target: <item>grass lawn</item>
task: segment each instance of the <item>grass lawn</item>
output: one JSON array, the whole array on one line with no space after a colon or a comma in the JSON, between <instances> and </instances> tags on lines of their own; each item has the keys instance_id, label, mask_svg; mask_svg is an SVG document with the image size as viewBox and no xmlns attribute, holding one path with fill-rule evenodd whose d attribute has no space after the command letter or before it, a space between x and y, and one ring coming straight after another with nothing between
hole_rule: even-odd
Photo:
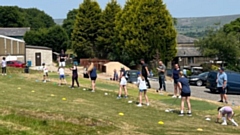
<instances>
[{"instance_id":1,"label":"grass lawn","mask_svg":"<svg viewBox=\"0 0 240 135\"><path fill-rule=\"evenodd\" d=\"M95 93L82 89L90 86L90 80L81 78L79 80L82 87L80 88L71 89L67 86L59 86L55 83L58 81L56 73L50 73L50 77L51 81L46 83L41 83L42 73L33 71L29 74L23 74L20 69L7 68L10 73L6 76L0 76L0 134L3 135L87 135L95 135L99 134L106 135L133 135L137 134L142 135L170 135L174 134L195 135L199 134L204 135L214 134L222 135L239 134L239 128L231 125L231 123L227 126L222 126L214 122L217 113L216 109L221 104L198 100L192 100L193 116L191 117L186 116L180 117L175 113L167 113L163 110L170 108L179 110L180 99L173 104L174 99L166 95L159 95L151 91L148 94L150 101L150 106L144 106L140 108L136 107L138 91L136 87L132 86L129 87L129 98L117 100L116 97L118 89L118 83L105 80L97 80L97 89ZM240 108L235 107L236 116L234 120L240 123L239 113ZM205 115L212 115L211 121L205 121ZM67 79L69 84L71 79L68 75ZM159 121L164 121L162 125L158 124ZM198 127L204 131L197 131ZM129 104L129 99L134 102ZM118 114L123 112L123 116Z\"/></svg>"}]
</instances>

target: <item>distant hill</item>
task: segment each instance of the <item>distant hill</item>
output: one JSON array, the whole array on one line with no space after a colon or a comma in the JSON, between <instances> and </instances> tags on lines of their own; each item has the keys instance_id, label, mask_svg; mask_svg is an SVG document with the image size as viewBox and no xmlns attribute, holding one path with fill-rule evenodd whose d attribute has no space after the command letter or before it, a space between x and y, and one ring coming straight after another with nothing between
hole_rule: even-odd
<instances>
[{"instance_id":1,"label":"distant hill","mask_svg":"<svg viewBox=\"0 0 240 135\"><path fill-rule=\"evenodd\" d=\"M177 25L175 26L178 32L178 33L186 35L192 37L200 37L204 36L206 28L217 28L221 27L225 24L229 23L234 20L238 18L240 18L240 14L237 15L230 15L220 16L204 17L200 17L182 18L177 18ZM64 19L54 19L55 23L62 25Z\"/></svg>"}]
</instances>

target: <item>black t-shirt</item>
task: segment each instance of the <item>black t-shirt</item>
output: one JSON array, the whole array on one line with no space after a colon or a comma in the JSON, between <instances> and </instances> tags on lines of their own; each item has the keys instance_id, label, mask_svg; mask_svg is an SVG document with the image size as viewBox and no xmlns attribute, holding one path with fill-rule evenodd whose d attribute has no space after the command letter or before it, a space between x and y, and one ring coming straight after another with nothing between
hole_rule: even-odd
<instances>
[{"instance_id":1,"label":"black t-shirt","mask_svg":"<svg viewBox=\"0 0 240 135\"><path fill-rule=\"evenodd\" d=\"M78 74L77 67L73 67L71 68L76 68L72 70L72 75L74 76L78 76Z\"/></svg>"},{"instance_id":2,"label":"black t-shirt","mask_svg":"<svg viewBox=\"0 0 240 135\"><path fill-rule=\"evenodd\" d=\"M145 64L142 64L142 72L141 72L143 76L147 76L148 74L147 73L147 69L146 71L147 64L143 63Z\"/></svg>"},{"instance_id":3,"label":"black t-shirt","mask_svg":"<svg viewBox=\"0 0 240 135\"><path fill-rule=\"evenodd\" d=\"M124 76L125 78L126 74L126 73L125 69L121 69L121 73L123 77Z\"/></svg>"},{"instance_id":4,"label":"black t-shirt","mask_svg":"<svg viewBox=\"0 0 240 135\"><path fill-rule=\"evenodd\" d=\"M66 61L65 60L66 55L62 53L60 55L60 62Z\"/></svg>"}]
</instances>

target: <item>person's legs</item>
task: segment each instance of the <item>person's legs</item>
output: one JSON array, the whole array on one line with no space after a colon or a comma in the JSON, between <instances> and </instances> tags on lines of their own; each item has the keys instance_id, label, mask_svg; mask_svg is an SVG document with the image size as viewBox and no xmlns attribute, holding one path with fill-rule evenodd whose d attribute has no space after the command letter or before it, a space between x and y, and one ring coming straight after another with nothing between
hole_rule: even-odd
<instances>
[{"instance_id":1,"label":"person's legs","mask_svg":"<svg viewBox=\"0 0 240 135\"><path fill-rule=\"evenodd\" d=\"M162 78L163 77L159 76L159 89L161 92L162 88Z\"/></svg>"},{"instance_id":2,"label":"person's legs","mask_svg":"<svg viewBox=\"0 0 240 135\"><path fill-rule=\"evenodd\" d=\"M78 76L76 76L75 79L76 82L78 87L80 87L78 79Z\"/></svg>"},{"instance_id":3,"label":"person's legs","mask_svg":"<svg viewBox=\"0 0 240 135\"><path fill-rule=\"evenodd\" d=\"M219 87L217 88L220 94L220 98L219 102L223 102L223 88L221 87Z\"/></svg>"},{"instance_id":4,"label":"person's legs","mask_svg":"<svg viewBox=\"0 0 240 135\"><path fill-rule=\"evenodd\" d=\"M186 99L188 107L188 113L190 116L191 112L191 109L190 96L187 96Z\"/></svg>"},{"instance_id":5,"label":"person's legs","mask_svg":"<svg viewBox=\"0 0 240 135\"><path fill-rule=\"evenodd\" d=\"M177 82L176 84L174 80L174 95L171 97L176 98L177 94Z\"/></svg>"},{"instance_id":6,"label":"person's legs","mask_svg":"<svg viewBox=\"0 0 240 135\"><path fill-rule=\"evenodd\" d=\"M123 88L124 88L125 97L129 96L128 95L127 88L126 84Z\"/></svg>"},{"instance_id":7,"label":"person's legs","mask_svg":"<svg viewBox=\"0 0 240 135\"><path fill-rule=\"evenodd\" d=\"M144 76L145 79L148 87L149 90L151 87L150 83L147 76Z\"/></svg>"},{"instance_id":8,"label":"person's legs","mask_svg":"<svg viewBox=\"0 0 240 135\"><path fill-rule=\"evenodd\" d=\"M6 67L2 67L4 68L1 70L3 70L3 74L7 75L6 74Z\"/></svg>"},{"instance_id":9,"label":"person's legs","mask_svg":"<svg viewBox=\"0 0 240 135\"><path fill-rule=\"evenodd\" d=\"M180 116L182 116L184 115L184 103L186 99L186 97L182 97L181 101L181 105L180 109L181 107Z\"/></svg>"},{"instance_id":10,"label":"person's legs","mask_svg":"<svg viewBox=\"0 0 240 135\"><path fill-rule=\"evenodd\" d=\"M92 92L95 92L95 80L91 80L92 86Z\"/></svg>"},{"instance_id":11,"label":"person's legs","mask_svg":"<svg viewBox=\"0 0 240 135\"><path fill-rule=\"evenodd\" d=\"M74 85L74 79L75 79L73 75L72 77L72 86L71 86L73 89Z\"/></svg>"},{"instance_id":12,"label":"person's legs","mask_svg":"<svg viewBox=\"0 0 240 135\"><path fill-rule=\"evenodd\" d=\"M163 74L161 77L163 90L166 91L165 76Z\"/></svg>"},{"instance_id":13,"label":"person's legs","mask_svg":"<svg viewBox=\"0 0 240 135\"><path fill-rule=\"evenodd\" d=\"M148 107L149 105L149 100L147 94L147 90L144 91L144 95L147 105Z\"/></svg>"},{"instance_id":14,"label":"person's legs","mask_svg":"<svg viewBox=\"0 0 240 135\"><path fill-rule=\"evenodd\" d=\"M140 88L139 93L139 104L136 106L141 107L142 107L142 90Z\"/></svg>"},{"instance_id":15,"label":"person's legs","mask_svg":"<svg viewBox=\"0 0 240 135\"><path fill-rule=\"evenodd\" d=\"M238 124L234 121L233 116L234 116L234 112L232 111L231 113L227 114L228 120L232 122L234 126L238 126Z\"/></svg>"},{"instance_id":16,"label":"person's legs","mask_svg":"<svg viewBox=\"0 0 240 135\"><path fill-rule=\"evenodd\" d=\"M221 98L225 100L225 103L228 103L227 98L226 92L226 88L224 89L223 90L223 98Z\"/></svg>"},{"instance_id":17,"label":"person's legs","mask_svg":"<svg viewBox=\"0 0 240 135\"><path fill-rule=\"evenodd\" d=\"M119 89L118 98L121 98L122 89L123 85L120 84Z\"/></svg>"}]
</instances>

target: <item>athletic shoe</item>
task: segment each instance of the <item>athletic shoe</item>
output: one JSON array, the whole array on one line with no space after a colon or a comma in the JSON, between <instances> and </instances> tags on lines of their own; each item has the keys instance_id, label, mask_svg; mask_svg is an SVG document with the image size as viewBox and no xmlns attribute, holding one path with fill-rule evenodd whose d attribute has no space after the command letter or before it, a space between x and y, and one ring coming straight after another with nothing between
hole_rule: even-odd
<instances>
[{"instance_id":1,"label":"athletic shoe","mask_svg":"<svg viewBox=\"0 0 240 135\"><path fill-rule=\"evenodd\" d=\"M174 95L173 94L172 98L176 98L178 96Z\"/></svg>"},{"instance_id":2,"label":"athletic shoe","mask_svg":"<svg viewBox=\"0 0 240 135\"><path fill-rule=\"evenodd\" d=\"M129 96L125 96L123 97L127 99L128 97Z\"/></svg>"},{"instance_id":3,"label":"athletic shoe","mask_svg":"<svg viewBox=\"0 0 240 135\"><path fill-rule=\"evenodd\" d=\"M148 106L151 104L149 103L145 104Z\"/></svg>"},{"instance_id":4,"label":"athletic shoe","mask_svg":"<svg viewBox=\"0 0 240 135\"><path fill-rule=\"evenodd\" d=\"M218 102L223 102L223 100L219 100Z\"/></svg>"},{"instance_id":5,"label":"athletic shoe","mask_svg":"<svg viewBox=\"0 0 240 135\"><path fill-rule=\"evenodd\" d=\"M142 104L138 104L137 107L142 107Z\"/></svg>"},{"instance_id":6,"label":"athletic shoe","mask_svg":"<svg viewBox=\"0 0 240 135\"><path fill-rule=\"evenodd\" d=\"M229 102L225 101L226 104L229 104L227 103Z\"/></svg>"},{"instance_id":7,"label":"athletic shoe","mask_svg":"<svg viewBox=\"0 0 240 135\"><path fill-rule=\"evenodd\" d=\"M121 99L121 96L117 96L117 99Z\"/></svg>"},{"instance_id":8,"label":"athletic shoe","mask_svg":"<svg viewBox=\"0 0 240 135\"><path fill-rule=\"evenodd\" d=\"M184 113L181 113L177 116L184 116Z\"/></svg>"},{"instance_id":9,"label":"athletic shoe","mask_svg":"<svg viewBox=\"0 0 240 135\"><path fill-rule=\"evenodd\" d=\"M95 92L95 90L90 91L93 92Z\"/></svg>"},{"instance_id":10,"label":"athletic shoe","mask_svg":"<svg viewBox=\"0 0 240 135\"><path fill-rule=\"evenodd\" d=\"M227 125L227 122L224 122L220 125Z\"/></svg>"},{"instance_id":11,"label":"athletic shoe","mask_svg":"<svg viewBox=\"0 0 240 135\"><path fill-rule=\"evenodd\" d=\"M192 116L192 113L187 113L188 116Z\"/></svg>"},{"instance_id":12,"label":"athletic shoe","mask_svg":"<svg viewBox=\"0 0 240 135\"><path fill-rule=\"evenodd\" d=\"M178 96L178 98L181 98L181 96Z\"/></svg>"}]
</instances>

